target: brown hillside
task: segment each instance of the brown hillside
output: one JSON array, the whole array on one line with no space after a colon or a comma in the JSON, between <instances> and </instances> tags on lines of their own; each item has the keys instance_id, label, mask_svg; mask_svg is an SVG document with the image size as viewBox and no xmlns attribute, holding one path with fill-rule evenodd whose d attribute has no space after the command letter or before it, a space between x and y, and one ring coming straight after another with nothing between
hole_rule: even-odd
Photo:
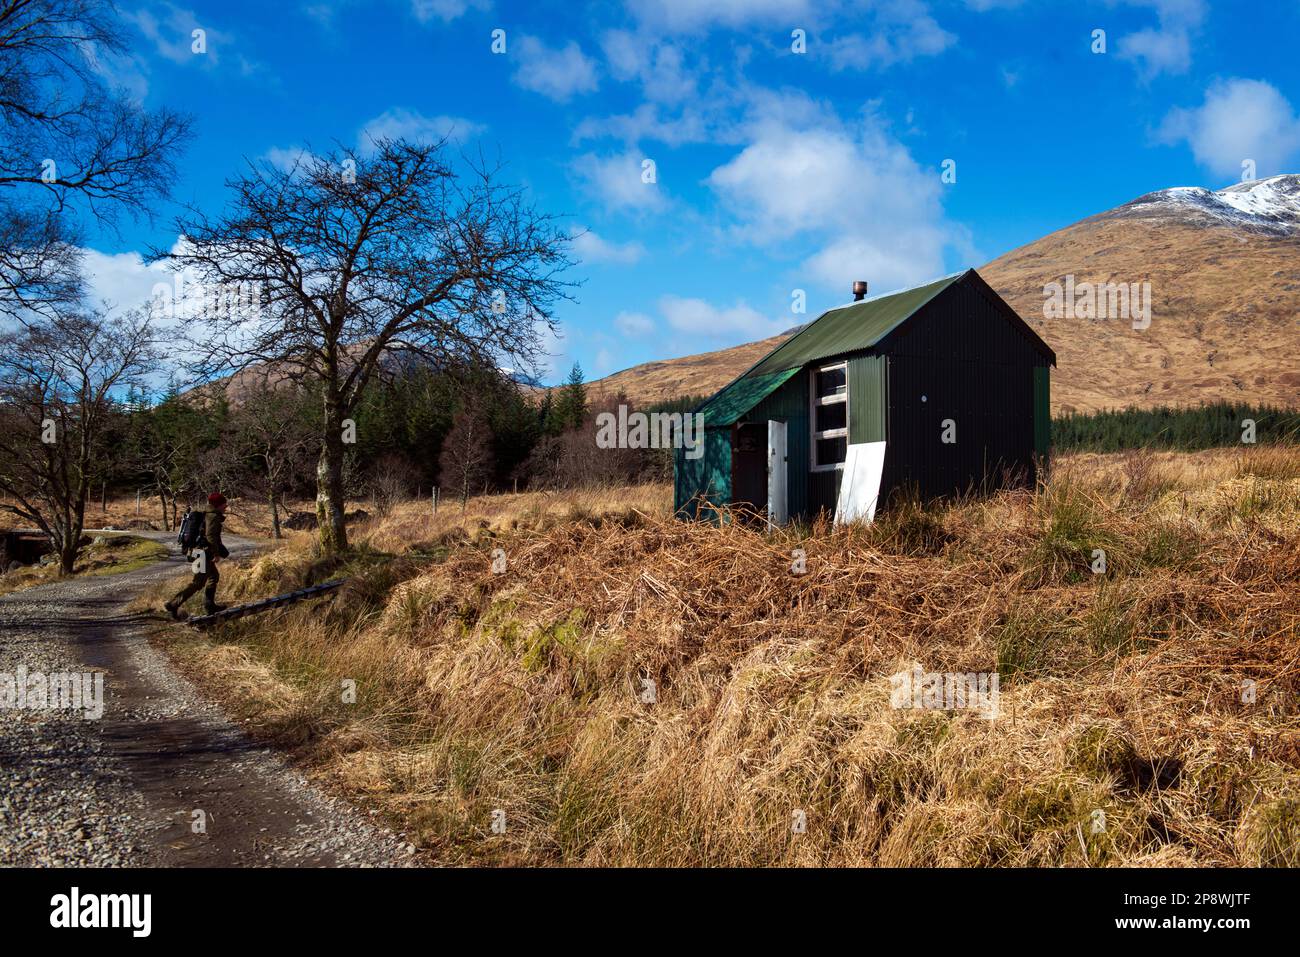
<instances>
[{"instance_id":1,"label":"brown hillside","mask_svg":"<svg viewBox=\"0 0 1300 957\"><path fill-rule=\"evenodd\" d=\"M1063 411L1164 404L1185 405L1220 399L1295 405L1300 394L1300 326L1300 243L1295 239L1245 233L1226 226L1205 227L1125 218L1095 219L1074 225L996 259L979 271L1055 350L1059 359L1052 386L1054 410ZM1122 319L1043 319L1044 284L1062 279L1069 272L1079 281L1151 282L1151 326L1141 331Z\"/></svg>"},{"instance_id":2,"label":"brown hillside","mask_svg":"<svg viewBox=\"0 0 1300 957\"><path fill-rule=\"evenodd\" d=\"M625 394L632 403L640 405L692 395L711 395L756 363L787 338L787 333L722 350L679 358L645 363L592 382L588 390L591 397Z\"/></svg>"},{"instance_id":3,"label":"brown hillside","mask_svg":"<svg viewBox=\"0 0 1300 957\"><path fill-rule=\"evenodd\" d=\"M1154 194L1075 224L1008 253L980 268L980 273L1058 353L1058 368L1053 372L1052 397L1054 411L1195 404L1215 400L1243 400L1297 406L1300 397L1300 229L1267 221L1263 229L1248 216L1216 217L1180 199L1184 191L1172 190ZM643 403L718 390L785 338L776 337L716 352L641 365L592 383L593 394L624 390L633 401ZM1151 283L1151 322L1147 329L1136 329L1125 319L1043 319L1044 285L1062 280L1071 273L1077 282ZM1277 177L1271 182L1292 185L1297 177ZM1204 193L1211 200L1227 192Z\"/></svg>"}]
</instances>

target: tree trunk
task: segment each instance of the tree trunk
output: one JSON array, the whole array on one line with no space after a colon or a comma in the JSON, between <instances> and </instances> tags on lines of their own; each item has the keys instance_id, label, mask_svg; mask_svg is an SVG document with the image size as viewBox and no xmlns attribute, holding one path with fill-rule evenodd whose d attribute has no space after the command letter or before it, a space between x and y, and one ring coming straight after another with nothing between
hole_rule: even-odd
<instances>
[{"instance_id":1,"label":"tree trunk","mask_svg":"<svg viewBox=\"0 0 1300 957\"><path fill-rule=\"evenodd\" d=\"M65 511L62 539L59 548L60 575L72 575L75 571L75 563L80 547L80 540L84 527L84 499Z\"/></svg>"},{"instance_id":2,"label":"tree trunk","mask_svg":"<svg viewBox=\"0 0 1300 957\"><path fill-rule=\"evenodd\" d=\"M75 569L75 561L78 550L78 544L77 539L67 539L60 550L60 575L70 575L74 573Z\"/></svg>"},{"instance_id":3,"label":"tree trunk","mask_svg":"<svg viewBox=\"0 0 1300 957\"><path fill-rule=\"evenodd\" d=\"M337 399L327 395L325 402L324 429L317 471L317 499L316 508L321 546L324 553L330 556L347 550L348 546L344 514L345 503L343 489L344 447L342 431L343 414Z\"/></svg>"},{"instance_id":4,"label":"tree trunk","mask_svg":"<svg viewBox=\"0 0 1300 957\"><path fill-rule=\"evenodd\" d=\"M274 540L280 540L282 536L278 506L278 498L273 488L269 495L270 508L271 512L273 537Z\"/></svg>"}]
</instances>

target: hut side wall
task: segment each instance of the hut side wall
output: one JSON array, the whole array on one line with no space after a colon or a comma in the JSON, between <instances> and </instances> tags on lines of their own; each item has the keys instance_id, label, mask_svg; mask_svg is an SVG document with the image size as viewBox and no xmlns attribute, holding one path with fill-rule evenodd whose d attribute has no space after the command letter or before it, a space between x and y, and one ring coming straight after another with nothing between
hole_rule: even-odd
<instances>
[{"instance_id":1,"label":"hut side wall","mask_svg":"<svg viewBox=\"0 0 1300 957\"><path fill-rule=\"evenodd\" d=\"M692 459L686 457L686 449L678 448L674 450L674 512L682 517L697 518L699 496L718 505L731 502L731 427L705 429L703 457Z\"/></svg>"},{"instance_id":2,"label":"hut side wall","mask_svg":"<svg viewBox=\"0 0 1300 957\"><path fill-rule=\"evenodd\" d=\"M1036 413L1045 387L1048 360L978 291L959 283L934 299L897 337L890 337L880 345L888 354L888 439L884 483L886 494L907 486L928 497L1002 484L1008 480L1031 481L1035 473L1034 453L1043 427ZM956 442L942 442L945 420L953 420Z\"/></svg>"},{"instance_id":3,"label":"hut side wall","mask_svg":"<svg viewBox=\"0 0 1300 957\"><path fill-rule=\"evenodd\" d=\"M757 405L743 417L745 422L761 423L769 420L784 421L787 425L787 490L788 514L792 519L808 513L811 491L809 460L810 450L809 444L808 371L803 369Z\"/></svg>"}]
</instances>

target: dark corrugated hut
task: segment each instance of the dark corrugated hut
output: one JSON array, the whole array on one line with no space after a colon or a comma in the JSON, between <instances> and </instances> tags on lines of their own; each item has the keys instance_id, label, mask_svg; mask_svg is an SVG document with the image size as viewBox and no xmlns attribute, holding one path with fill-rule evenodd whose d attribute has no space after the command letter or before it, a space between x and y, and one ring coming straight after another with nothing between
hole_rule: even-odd
<instances>
[{"instance_id":1,"label":"dark corrugated hut","mask_svg":"<svg viewBox=\"0 0 1300 957\"><path fill-rule=\"evenodd\" d=\"M679 515L695 517L701 503L750 506L777 523L835 510L847 458L853 445L885 442L878 501L905 487L926 498L1033 480L1050 443L1049 370L1056 360L1052 350L973 269L925 285L831 309L793 336L697 409L705 418L704 453L692 459L681 448L675 452L675 507Z\"/></svg>"}]
</instances>

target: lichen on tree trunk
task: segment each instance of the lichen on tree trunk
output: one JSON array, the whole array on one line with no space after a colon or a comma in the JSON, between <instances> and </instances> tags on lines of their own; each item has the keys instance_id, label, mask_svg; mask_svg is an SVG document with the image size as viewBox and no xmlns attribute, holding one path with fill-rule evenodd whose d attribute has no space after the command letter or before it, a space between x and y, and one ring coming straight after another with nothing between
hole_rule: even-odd
<instances>
[{"instance_id":1,"label":"lichen on tree trunk","mask_svg":"<svg viewBox=\"0 0 1300 957\"><path fill-rule=\"evenodd\" d=\"M345 520L345 503L343 485L344 452L342 430L342 416L338 405L327 400L321 452L317 469L317 496L316 507L321 547L326 555L340 554L348 548Z\"/></svg>"}]
</instances>

